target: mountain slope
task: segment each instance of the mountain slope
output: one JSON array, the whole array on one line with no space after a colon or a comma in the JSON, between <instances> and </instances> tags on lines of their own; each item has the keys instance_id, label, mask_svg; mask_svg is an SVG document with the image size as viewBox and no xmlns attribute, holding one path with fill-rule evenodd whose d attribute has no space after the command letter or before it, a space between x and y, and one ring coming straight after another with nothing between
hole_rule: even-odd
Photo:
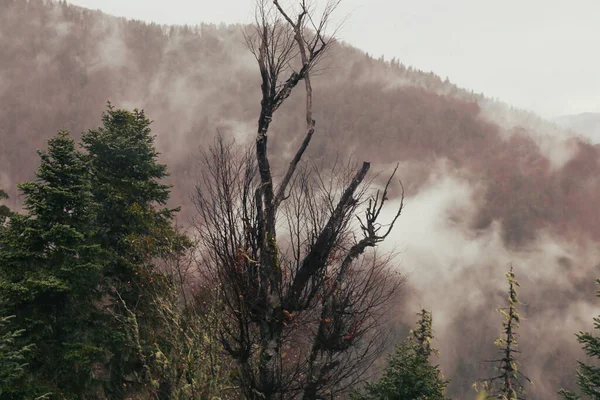
<instances>
[{"instance_id":1,"label":"mountain slope","mask_svg":"<svg viewBox=\"0 0 600 400\"><path fill-rule=\"evenodd\" d=\"M160 149L173 172L173 181L181 191L174 197L184 203L195 179L189 168L195 152L189 150L212 139L218 128L222 133L245 137L253 131L258 108L257 99L258 79L252 58L244 46L240 27L164 27L108 17L99 13L60 4L55 6L36 1L3 0L1 37L4 52L0 61L1 135L4 139L0 152L1 182L14 194L13 184L30 177L33 170L31 150L42 146L51 133L62 127L78 132L97 124L99 114L109 98L116 105L144 108L154 119ZM316 80L315 107L319 131L312 149L314 156L358 149L356 157L377 160L383 165L400 160L407 162L446 158L456 167L480 172L478 177L499 183L488 194L488 203L481 216L483 220L493 218L503 219L517 208L526 222L537 226L563 223L568 230L585 230L600 238L600 223L571 194L569 181L578 180L577 172L591 174L599 169L588 158L597 151L584 142L551 145L568 148L576 156L557 169L551 169L552 155L522 127L494 124L494 107L482 97L463 91L431 74L425 74L396 63L388 64L374 60L347 46L338 46L330 56L325 72ZM298 138L301 115L292 111L302 102L298 93L275 120L274 133L283 137L275 146ZM547 213L532 209L521 196L548 195ZM508 188L521 185L529 189L508 200ZM419 185L424 176L405 177L409 185ZM574 212L570 215L556 215L560 203ZM513 226L517 241L531 234ZM540 177L538 187L526 185L528 176ZM584 172L576 169L582 162L593 169ZM512 240L510 229L506 228L507 240Z\"/></svg>"},{"instance_id":2,"label":"mountain slope","mask_svg":"<svg viewBox=\"0 0 600 400\"><path fill-rule=\"evenodd\" d=\"M410 304L430 304L434 311L445 374L454 379L450 389L457 395L464 395L477 375L482 355L489 353L497 329L495 316L482 313L502 303L503 269L510 260L524 273L522 297L532 306L523 340L524 365L530 365L537 384L532 395L550 399L558 386L568 384L573 363L579 353L571 332L584 328L594 291L587 284L597 272L598 255L590 244L600 239L600 217L596 205L600 200L599 149L584 140L572 137L534 116L456 87L431 73L424 73L394 61L386 63L341 43L327 56L322 73L314 78L316 133L310 148L310 157L328 159L337 155L373 161L376 170L401 162L400 172L408 194L408 205L395 238L404 249L402 267L414 272L408 296ZM195 159L199 147L212 143L217 132L242 142L252 140L259 109L260 89L255 61L244 45L241 26L168 27L111 17L96 11L46 1L0 0L0 185L17 201L16 183L31 178L38 159L35 153L57 129L66 128L75 133L97 126L107 100L119 107L142 107L152 119L158 147L172 174L174 204L184 204L183 222L194 213L188 198L200 173ZM303 97L298 90L276 116L270 133L275 162L287 162L288 154L301 139ZM572 321L557 332L547 327L559 320ZM398 318L412 322L410 307ZM570 299L565 306L556 299ZM468 341L469 332L478 338Z\"/></svg>"},{"instance_id":3,"label":"mountain slope","mask_svg":"<svg viewBox=\"0 0 600 400\"><path fill-rule=\"evenodd\" d=\"M594 144L600 143L600 113L581 113L583 114L571 115L567 115L556 118L553 120L561 127L572 130L588 138Z\"/></svg>"}]
</instances>

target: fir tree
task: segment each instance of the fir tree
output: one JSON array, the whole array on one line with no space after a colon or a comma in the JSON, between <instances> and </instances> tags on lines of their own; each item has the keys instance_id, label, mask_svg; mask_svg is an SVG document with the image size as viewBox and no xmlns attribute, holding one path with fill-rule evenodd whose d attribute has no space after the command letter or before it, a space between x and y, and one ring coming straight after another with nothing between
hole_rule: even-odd
<instances>
[{"instance_id":1,"label":"fir tree","mask_svg":"<svg viewBox=\"0 0 600 400\"><path fill-rule=\"evenodd\" d=\"M531 383L529 378L522 374L519 369L520 364L515 356L519 353L517 339L517 330L519 327L521 318L518 312L518 305L522 304L519 299L516 289L519 285L514 273L512 264L510 270L506 275L509 284L508 299L508 307L496 309L504 316L502 335L495 341L494 345L500 349L501 358L489 362L500 364L496 368L497 374L493 377L479 382L475 384L475 389L480 384L488 395L487 399L515 400L518 399L524 399L525 391L521 378Z\"/></svg>"},{"instance_id":2,"label":"fir tree","mask_svg":"<svg viewBox=\"0 0 600 400\"><path fill-rule=\"evenodd\" d=\"M95 306L101 294L98 290L101 281L102 261L101 249L92 242L95 205L92 198L86 164L66 131L62 131L48 141L48 151L38 152L41 162L34 181L26 182L18 186L25 197L26 215L13 215L0 238L0 292L3 302L1 311L5 315L15 315L14 324L21 334L17 341L19 345L34 344L28 368L35 378L30 383L45 391L52 390L57 398L73 396L82 393L93 384L92 367L107 355L101 346L102 326L102 312Z\"/></svg>"},{"instance_id":3,"label":"fir tree","mask_svg":"<svg viewBox=\"0 0 600 400\"><path fill-rule=\"evenodd\" d=\"M17 340L22 334L23 330L12 330L10 323L14 316L0 317L0 399L18 398L23 394L15 390L17 383L24 377L27 364L25 361L27 355L31 350L34 345L21 346L17 344Z\"/></svg>"},{"instance_id":4,"label":"fir tree","mask_svg":"<svg viewBox=\"0 0 600 400\"><path fill-rule=\"evenodd\" d=\"M597 365L593 365L578 361L579 367L577 371L577 383L580 389L581 394L587 398L595 400L600 400L600 367ZM589 332L581 332L576 335L579 343L583 345L583 348L587 356L600 361L600 337ZM560 393L564 399L570 400L581 399L581 397L571 392L561 390ZM594 328L600 331L600 315L594 319ZM595 282L600 286L600 278ZM597 290L597 296L600 297L600 290Z\"/></svg>"},{"instance_id":5,"label":"fir tree","mask_svg":"<svg viewBox=\"0 0 600 400\"><path fill-rule=\"evenodd\" d=\"M82 146L87 150L90 170L92 175L93 195L100 208L95 222L98 227L97 241L108 254L105 275L105 289L110 295L110 309L114 316L115 325L111 331L114 356L111 360L111 379L108 391L114 396L143 387L150 381L146 354L153 347L151 334L156 328L152 319L152 307L148 289L159 275L151 266L153 259L183 249L187 243L186 239L175 231L171 223L177 209L166 208L170 193L170 186L160 182L168 176L166 166L157 162L158 157L150 127L151 122L142 111L135 110L131 112L113 108L109 102L108 110L102 115L103 127L86 132L82 138Z\"/></svg>"},{"instance_id":6,"label":"fir tree","mask_svg":"<svg viewBox=\"0 0 600 400\"><path fill-rule=\"evenodd\" d=\"M14 390L16 384L25 374L25 368L27 364L25 361L27 353L31 351L33 345L21 346L17 345L16 341L22 334L24 330L13 330L11 320L14 319L14 315L9 316L0 317L0 398L16 398L22 394ZM4 205L0 205L0 235L3 234L6 222L12 213L8 207ZM0 200L4 200L9 197L5 191L0 189ZM4 304L5 300L0 297L0 304Z\"/></svg>"},{"instance_id":7,"label":"fir tree","mask_svg":"<svg viewBox=\"0 0 600 400\"><path fill-rule=\"evenodd\" d=\"M0 205L0 228L3 227L8 217L12 214L9 208L5 205ZM0 189L0 201L3 200L8 199L8 195L4 190Z\"/></svg>"},{"instance_id":8,"label":"fir tree","mask_svg":"<svg viewBox=\"0 0 600 400\"><path fill-rule=\"evenodd\" d=\"M417 354L428 359L432 352L437 353L437 350L431 348L431 342L433 338L432 323L432 312L423 309L417 314L419 317L417 328L411 331L411 334L410 338L415 346L415 350Z\"/></svg>"},{"instance_id":9,"label":"fir tree","mask_svg":"<svg viewBox=\"0 0 600 400\"><path fill-rule=\"evenodd\" d=\"M154 146L154 138L151 134L150 122L142 111L115 110L109 103L108 110L102 115L103 126L85 133L82 138L82 145L88 152L89 165L92 174L93 194L100 207L96 223L99 227L98 238L103 247L113 252L107 274L113 279L113 283L125 284L133 288L135 280L139 278L139 267L151 258L173 250L173 245L183 238L175 233L172 225L174 214L178 210L165 207L170 195L170 186L160 182L168 176L166 165L157 162L158 154Z\"/></svg>"},{"instance_id":10,"label":"fir tree","mask_svg":"<svg viewBox=\"0 0 600 400\"><path fill-rule=\"evenodd\" d=\"M446 400L445 391L449 381L445 380L438 366L430 364L429 359L431 353L437 354L437 350L430 347L433 337L431 312L423 309L418 313L419 319L416 329L411 332L408 340L402 344L397 346L395 353L391 355L388 361L388 365L379 381L366 385L364 393L356 394L352 397L355 400Z\"/></svg>"}]
</instances>

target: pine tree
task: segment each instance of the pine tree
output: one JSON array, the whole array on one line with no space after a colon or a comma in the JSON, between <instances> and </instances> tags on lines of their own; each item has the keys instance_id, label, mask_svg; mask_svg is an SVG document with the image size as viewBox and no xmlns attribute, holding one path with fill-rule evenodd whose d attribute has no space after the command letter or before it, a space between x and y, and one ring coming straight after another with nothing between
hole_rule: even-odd
<instances>
[{"instance_id":1,"label":"pine tree","mask_svg":"<svg viewBox=\"0 0 600 400\"><path fill-rule=\"evenodd\" d=\"M579 367L577 371L577 382L582 395L594 400L600 400L600 366L593 365L578 361ZM581 332L576 335L579 343L583 345L583 348L587 356L600 360L600 336L594 335L590 332ZM564 399L571 400L580 399L581 397L571 392L561 390L560 393ZM600 315L594 319L594 329L600 330ZM600 278L595 282L600 286ZM597 290L597 296L600 297L600 290Z\"/></svg>"},{"instance_id":2,"label":"pine tree","mask_svg":"<svg viewBox=\"0 0 600 400\"><path fill-rule=\"evenodd\" d=\"M18 346L34 344L27 369L33 375L30 383L45 391L52 390L57 398L81 393L93 385L92 366L107 356L100 344L103 330L101 326L102 313L95 304L100 298L99 288L103 259L100 248L93 244L95 208L91 193L89 176L82 155L75 150L73 141L66 132L62 131L48 141L48 151L38 152L41 162L35 180L18 185L25 198L26 215L13 214L0 237L0 291L3 315L15 315L14 324L21 334L17 339Z\"/></svg>"},{"instance_id":3,"label":"pine tree","mask_svg":"<svg viewBox=\"0 0 600 400\"><path fill-rule=\"evenodd\" d=\"M446 400L445 391L449 381L444 379L438 365L430 365L429 358L432 353L437 354L437 350L430 347L433 339L432 322L432 313L423 309L418 313L419 319L416 329L411 332L408 340L400 345L396 346L396 351L389 358L388 365L379 381L365 385L365 392L353 396L353 400Z\"/></svg>"},{"instance_id":4,"label":"pine tree","mask_svg":"<svg viewBox=\"0 0 600 400\"><path fill-rule=\"evenodd\" d=\"M105 275L105 291L110 294L110 308L115 320L112 335L114 356L111 360L111 380L108 390L114 396L142 387L149 382L149 369L146 359L146 350L152 348L151 333L155 327L152 317L152 303L147 291L159 275L151 266L153 259L183 249L188 241L175 231L172 225L174 213L178 210L166 208L171 186L161 183L168 175L166 166L157 162L158 157L150 127L151 122L141 110L130 111L114 109L109 103L108 110L102 115L103 127L86 132L82 138L82 147L87 150L90 170L92 175L93 195L100 207L95 224L99 227L97 241L108 254Z\"/></svg>"},{"instance_id":5,"label":"pine tree","mask_svg":"<svg viewBox=\"0 0 600 400\"><path fill-rule=\"evenodd\" d=\"M516 289L519 285L514 273L512 264L510 270L506 275L509 284L508 299L508 307L496 309L504 316L502 334L494 343L500 350L501 358L489 362L500 364L496 368L497 374L493 377L479 382L475 384L475 389L480 384L488 395L487 399L513 400L520 399L524 399L525 391L521 378L531 383L529 378L522 374L519 369L520 365L515 356L519 353L517 339L517 330L519 327L521 318L518 312L518 305L522 304L519 299Z\"/></svg>"}]
</instances>

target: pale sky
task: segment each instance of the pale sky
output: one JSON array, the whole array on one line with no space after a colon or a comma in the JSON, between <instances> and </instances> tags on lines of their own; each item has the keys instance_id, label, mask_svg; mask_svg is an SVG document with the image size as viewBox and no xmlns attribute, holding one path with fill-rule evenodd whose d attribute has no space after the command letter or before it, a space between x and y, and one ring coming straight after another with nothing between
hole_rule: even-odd
<instances>
[{"instance_id":1,"label":"pale sky","mask_svg":"<svg viewBox=\"0 0 600 400\"><path fill-rule=\"evenodd\" d=\"M388 59L395 57L405 64L446 77L458 85L501 100L518 107L532 110L544 117L550 118L560 115L600 111L600 0L594 0L388 0L343 0L337 16L347 19L337 37L377 57L383 54ZM70 0L75 4L94 9L100 9L110 14L167 24L197 24L201 22L249 23L252 19L254 0ZM281 0L282 4L289 3L295 0Z\"/></svg>"}]
</instances>

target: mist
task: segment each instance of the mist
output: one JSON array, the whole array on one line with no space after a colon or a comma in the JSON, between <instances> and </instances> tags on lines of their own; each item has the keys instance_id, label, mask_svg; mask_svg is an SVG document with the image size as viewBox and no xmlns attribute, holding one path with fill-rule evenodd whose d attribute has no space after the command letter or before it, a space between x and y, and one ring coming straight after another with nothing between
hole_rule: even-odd
<instances>
[{"instance_id":1,"label":"mist","mask_svg":"<svg viewBox=\"0 0 600 400\"><path fill-rule=\"evenodd\" d=\"M575 371L577 359L582 359L583 353L573 338L573 332L592 330L592 318L598 313L592 278L598 273L599 252L594 243L575 244L545 231L539 232L538 237L526 246L518 249L507 248L502 239L501 221L494 221L487 229L472 231L470 222L484 199L482 195L483 187L471 184L463 178L446 172L442 162L436 169L424 187L406 198L403 215L392 237L384 246L389 251L400 251L400 271L409 275L408 304L404 305L400 319L407 324L413 324L416 312L421 308L432 309L436 339L433 345L440 350L439 362L446 377L450 378L464 374L481 374L492 377L493 371L485 361L495 358L494 340L501 335L502 315L494 310L507 304L507 287L505 274L512 264L521 287L517 289L524 304L521 314L523 320L519 329L522 371L533 380L535 385L528 390L531 397L540 399L555 398L557 387L567 386L572 378L567 373L558 379L551 370L558 368L567 371ZM450 385L451 392L467 394L473 381L455 379ZM464 355L467 351L471 365L465 364ZM388 204L388 210L393 210L396 204Z\"/></svg>"},{"instance_id":2,"label":"mist","mask_svg":"<svg viewBox=\"0 0 600 400\"><path fill-rule=\"evenodd\" d=\"M600 256L597 202L600 185L598 151L587 139L531 113L462 88L447 80L396 61L378 60L345 43L337 43L325 58L320 73L314 77L316 133L307 156L316 161L348 158L373 162L373 171L385 171L400 162L398 175L406 187L406 207L383 250L399 252L396 268L409 278L401 305L393 317L412 327L419 307L431 308L441 369L451 382L449 394L466 397L495 351L493 344L501 329L501 315L493 310L505 305L507 285L504 274L513 264L523 302L520 344L522 369L535 383L528 391L534 399L555 398L557 389L573 386L576 361L584 356L573 333L591 329L597 306L593 282L599 271ZM0 57L5 65L0 70L0 94L6 105L0 117L7 121L0 134L6 140L0 165L0 188L7 188L14 206L21 203L15 184L32 178L37 162L35 153L56 130L67 127L76 135L98 125L107 100L117 107L145 109L151 120L162 162L170 166L174 205L184 205L177 221L185 226L194 213L190 197L201 171L197 159L200 148L208 148L218 133L243 145L252 145L260 106L260 79L254 58L245 46L242 25L177 27L133 22L82 9L48 5L35 8L32 1L0 13L0 40L14 57ZM275 168L286 164L303 135L302 92L296 92L276 116L269 135ZM20 34L9 40L12 28ZM394 199L385 210L395 210Z\"/></svg>"}]
</instances>

